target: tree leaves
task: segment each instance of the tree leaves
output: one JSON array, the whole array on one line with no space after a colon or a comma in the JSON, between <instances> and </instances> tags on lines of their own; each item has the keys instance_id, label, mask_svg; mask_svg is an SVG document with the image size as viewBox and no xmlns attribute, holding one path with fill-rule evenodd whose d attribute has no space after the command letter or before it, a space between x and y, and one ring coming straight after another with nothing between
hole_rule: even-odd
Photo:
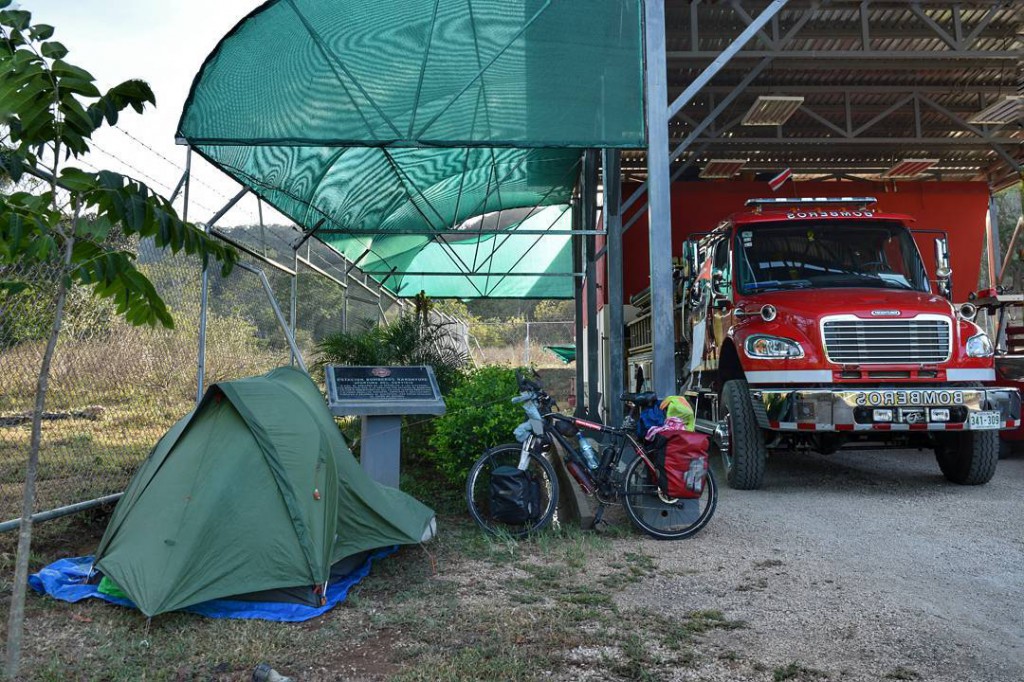
<instances>
[{"instance_id":1,"label":"tree leaves","mask_svg":"<svg viewBox=\"0 0 1024 682\"><path fill-rule=\"evenodd\" d=\"M136 268L133 254L117 248L107 240L116 226L124 236L153 239L157 247L199 256L205 265L211 256L222 263L222 273L227 274L237 260L237 251L180 219L171 204L137 180L109 171L90 173L74 168L64 168L55 177L38 163L41 150L64 151L64 158L89 152L89 140L100 126L116 124L121 113L129 108L139 113L156 100L151 88L141 80L127 80L102 94L90 72L66 61L67 48L51 39L55 29L47 24L31 25L31 14L18 10L1 10L0 15L0 124L6 124L14 148L0 148L0 173L16 181L27 173L56 184L70 192L78 206L73 219L55 209L53 192L0 194L0 263L52 262L60 257L70 238L74 240L69 271L72 280L92 288L96 295L113 300L120 315L133 324L173 326L173 320L152 283ZM0 0L0 9L10 3Z\"/></svg>"},{"instance_id":2,"label":"tree leaves","mask_svg":"<svg viewBox=\"0 0 1024 682\"><path fill-rule=\"evenodd\" d=\"M54 41L42 43L41 52L44 57L52 59L63 59L68 54L68 50L62 43Z\"/></svg>"},{"instance_id":3,"label":"tree leaves","mask_svg":"<svg viewBox=\"0 0 1024 682\"><path fill-rule=\"evenodd\" d=\"M134 325L160 325L173 329L173 320L164 303L153 285L135 266L133 253L123 251L110 251L91 240L75 241L72 252L72 261L75 267L72 273L73 279L80 284L90 286L98 296L109 299L115 304L117 313Z\"/></svg>"},{"instance_id":4,"label":"tree leaves","mask_svg":"<svg viewBox=\"0 0 1024 682\"><path fill-rule=\"evenodd\" d=\"M0 25L7 26L17 31L23 31L28 28L31 20L31 15L28 11L20 10L4 10L0 12Z\"/></svg>"}]
</instances>

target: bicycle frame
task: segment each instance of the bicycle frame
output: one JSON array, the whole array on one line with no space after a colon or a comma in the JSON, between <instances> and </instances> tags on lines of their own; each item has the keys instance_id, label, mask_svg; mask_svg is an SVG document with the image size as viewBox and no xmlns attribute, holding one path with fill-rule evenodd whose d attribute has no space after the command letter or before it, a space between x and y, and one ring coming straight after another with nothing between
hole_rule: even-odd
<instances>
[{"instance_id":1,"label":"bicycle frame","mask_svg":"<svg viewBox=\"0 0 1024 682\"><path fill-rule=\"evenodd\" d=\"M636 456L643 460L649 471L656 474L657 470L644 449L630 432L625 429L608 426L575 417L571 417L558 413L550 413L543 416L545 422L552 420L567 422L584 431L592 431L611 435L617 439L623 439L622 447L616 446L616 452L614 458L597 470L602 478L619 463L626 443L631 445ZM557 430L545 428L544 436L552 435L565 450L579 456L578 448ZM523 454L520 461L522 467L526 467L526 460L528 451L527 446L532 444L532 440L537 436L531 436L524 445Z\"/></svg>"}]
</instances>

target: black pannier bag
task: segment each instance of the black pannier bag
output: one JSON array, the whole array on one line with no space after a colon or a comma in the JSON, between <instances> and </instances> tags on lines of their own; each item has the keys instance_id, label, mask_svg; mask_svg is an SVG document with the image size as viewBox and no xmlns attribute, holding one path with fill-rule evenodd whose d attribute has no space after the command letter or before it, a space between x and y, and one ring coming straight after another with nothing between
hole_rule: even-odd
<instances>
[{"instance_id":1,"label":"black pannier bag","mask_svg":"<svg viewBox=\"0 0 1024 682\"><path fill-rule=\"evenodd\" d=\"M510 466L500 466L491 473L489 494L491 515L500 522L511 524L522 524L537 520L542 512L540 494L540 484L535 474Z\"/></svg>"}]
</instances>

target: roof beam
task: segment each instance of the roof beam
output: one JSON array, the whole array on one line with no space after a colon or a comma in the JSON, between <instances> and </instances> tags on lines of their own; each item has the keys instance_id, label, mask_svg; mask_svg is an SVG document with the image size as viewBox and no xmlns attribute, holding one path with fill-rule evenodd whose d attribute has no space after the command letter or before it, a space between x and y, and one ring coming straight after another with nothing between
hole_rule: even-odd
<instances>
[{"instance_id":1,"label":"roof beam","mask_svg":"<svg viewBox=\"0 0 1024 682\"><path fill-rule=\"evenodd\" d=\"M402 277L411 276L436 277L464 277L469 278L476 277L485 278L496 275L489 272L456 272L434 271L419 271L401 272L396 269L389 271L364 271L364 274L372 276L389 276L394 275ZM558 277L562 278L583 277L585 273L579 272L552 273L548 272L508 272L499 274L503 277Z\"/></svg>"},{"instance_id":2,"label":"roof beam","mask_svg":"<svg viewBox=\"0 0 1024 682\"><path fill-rule=\"evenodd\" d=\"M732 58L739 53L749 40L785 5L788 0L773 0L771 4L760 13L756 20L752 20L736 39L732 41L728 47L720 52L711 53L711 63L704 68L699 76L669 105L667 118L672 119ZM771 54L777 50L770 50ZM667 51L667 55L673 54Z\"/></svg>"},{"instance_id":3,"label":"roof beam","mask_svg":"<svg viewBox=\"0 0 1024 682\"><path fill-rule=\"evenodd\" d=\"M969 94L1000 94L1017 85L1008 81L988 84L960 85L952 82L945 84L920 85L914 84L896 85L848 84L812 85L782 84L772 85L751 85L746 88L747 94L777 94L784 95L833 94L848 93L852 95L861 94L899 94L932 93L964 95ZM707 86L702 91L708 93L728 93L734 88L736 84L721 83ZM778 79L786 74L775 72L773 78Z\"/></svg>"},{"instance_id":4,"label":"roof beam","mask_svg":"<svg viewBox=\"0 0 1024 682\"><path fill-rule=\"evenodd\" d=\"M961 127L988 142L994 151L1015 171L1020 172L1020 163L1005 150L1001 145L1020 145L1022 141L1016 138L997 138L983 130L969 123L930 98L922 96L919 99L932 108L942 114Z\"/></svg>"},{"instance_id":5,"label":"roof beam","mask_svg":"<svg viewBox=\"0 0 1024 682\"><path fill-rule=\"evenodd\" d=\"M925 23L928 27L932 29L933 34L937 36L953 50L961 50L963 47L962 43L956 38L950 36L948 32L931 17L921 9L919 2L914 2L910 7L911 12ZM959 8L954 5L952 10L957 19L957 24L959 27Z\"/></svg>"},{"instance_id":6,"label":"roof beam","mask_svg":"<svg viewBox=\"0 0 1024 682\"><path fill-rule=\"evenodd\" d=\"M602 230L574 230L554 229L550 230L538 229L489 229L485 230L469 229L455 230L401 229L373 230L328 229L318 232L322 235L336 234L345 236L368 235L384 238L391 236L430 236L440 239L460 241L479 236L487 236L548 235L552 236L567 235L575 235L586 236L607 234Z\"/></svg>"},{"instance_id":7,"label":"roof beam","mask_svg":"<svg viewBox=\"0 0 1024 682\"><path fill-rule=\"evenodd\" d=\"M971 59L981 62L1017 61L1021 58L1019 51L1009 50L951 50L939 51L917 50L744 50L735 55L732 61L758 59L771 55L779 59L868 60L894 60L909 59L943 61ZM705 61L714 59L721 53L713 51L667 51L668 61Z\"/></svg>"},{"instance_id":8,"label":"roof beam","mask_svg":"<svg viewBox=\"0 0 1024 682\"><path fill-rule=\"evenodd\" d=\"M734 146L738 145L765 146L782 146L789 147L811 145L826 145L834 147L877 145L881 146L898 144L903 145L913 144L926 148L930 146L938 148L958 147L971 148L981 148L990 147L992 143L1004 145L1021 144L1022 140L1017 138L993 138L961 137L957 138L898 136L864 137L845 138L839 137L786 137L782 138L768 137L737 136L728 138L716 137L697 138L699 142L711 141L713 146Z\"/></svg>"}]
</instances>

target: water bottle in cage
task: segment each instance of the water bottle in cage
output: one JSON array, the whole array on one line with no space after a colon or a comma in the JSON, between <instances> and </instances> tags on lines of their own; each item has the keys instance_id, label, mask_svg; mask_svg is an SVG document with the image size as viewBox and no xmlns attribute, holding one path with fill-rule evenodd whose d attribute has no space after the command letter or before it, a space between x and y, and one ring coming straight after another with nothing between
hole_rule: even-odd
<instances>
[{"instance_id":1,"label":"water bottle in cage","mask_svg":"<svg viewBox=\"0 0 1024 682\"><path fill-rule=\"evenodd\" d=\"M580 432L577 434L580 447L580 451L589 469L593 470L598 467L598 461L593 447L585 436Z\"/></svg>"}]
</instances>

